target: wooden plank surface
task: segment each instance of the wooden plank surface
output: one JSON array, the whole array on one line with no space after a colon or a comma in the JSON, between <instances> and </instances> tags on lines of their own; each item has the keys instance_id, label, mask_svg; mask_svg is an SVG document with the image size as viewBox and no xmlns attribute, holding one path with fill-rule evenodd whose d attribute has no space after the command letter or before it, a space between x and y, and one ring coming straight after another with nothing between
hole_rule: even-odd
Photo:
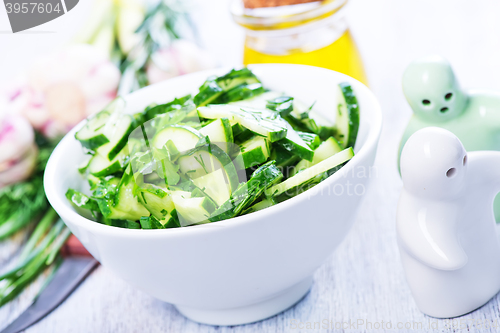
<instances>
[{"instance_id":1,"label":"wooden plank surface","mask_svg":"<svg viewBox=\"0 0 500 333\"><path fill-rule=\"evenodd\" d=\"M452 332L465 330L476 331L498 331L496 327L484 328L484 324L500 326L499 299L498 295L482 308L453 322L431 319L417 309L405 281L397 249L395 235L395 212L401 182L396 171L396 157L399 138L411 113L401 91L400 79L405 67L413 58L436 53L449 57L464 87L500 89L500 1L430 0L409 1L393 0L351 0L349 19L366 63L371 86L379 99L384 112L384 128L376 164L377 172L367 193L355 226L340 247L316 273L312 289L302 301L292 308L272 318L253 324L234 327L212 327L191 322L178 313L172 305L166 304L129 286L103 267L98 268L67 301L48 317L26 331L30 333L45 332L270 332L314 332L347 331L353 332L414 331ZM0 329L15 318L29 303L36 290L36 285L20 298L0 309ZM214 19L204 18L202 23L213 25L207 30L222 33L231 24L227 17L217 24ZM0 263L5 263L10 254L16 250L17 241L0 244ZM211 45L218 45L217 36L210 36L201 32L205 44L217 54L222 53ZM211 14L226 10L227 0L219 0L206 10ZM233 58L222 58L223 64L235 64L240 60ZM239 54L233 50L228 54Z\"/></svg>"}]
</instances>

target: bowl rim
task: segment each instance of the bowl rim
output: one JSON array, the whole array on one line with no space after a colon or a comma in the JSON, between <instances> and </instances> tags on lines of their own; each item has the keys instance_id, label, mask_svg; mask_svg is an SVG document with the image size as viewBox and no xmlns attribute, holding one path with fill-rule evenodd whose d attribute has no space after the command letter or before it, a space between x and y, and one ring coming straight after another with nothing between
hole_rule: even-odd
<instances>
[{"instance_id":1,"label":"bowl rim","mask_svg":"<svg viewBox=\"0 0 500 333\"><path fill-rule=\"evenodd\" d=\"M67 196L56 192L54 185L56 165L62 158L67 147L75 139L74 135L84 124L87 119L84 119L62 138L54 150L50 157L45 170L43 186L49 203L63 220L68 219L73 224L94 233L134 238L141 237L151 238L176 237L180 235L196 234L202 232L215 232L220 228L236 228L262 218L267 214L279 214L281 210L285 210L308 199L307 192L315 190L320 191L333 183L342 177L342 173L336 173L309 190L276 205L254 213L212 223L191 226L187 228L153 229L129 229L110 226L88 219L81 215L69 205L65 203ZM362 83L357 80L342 73L318 67L294 64L255 64L246 66L250 68L281 67L291 67L291 72L295 67L309 68L306 70L334 73L350 83L354 83L356 90L363 90L362 95L366 97L373 106L373 120L370 125L366 139L363 145L355 155L343 168L346 174L355 168L364 157L377 148L382 126L382 113L380 105L372 91ZM239 67L235 66L205 70L177 77L140 89L124 97L125 99L146 89L152 89L155 85L164 84L168 81L173 84L177 81L186 80L191 76L201 76L205 74L206 78L215 73Z\"/></svg>"}]
</instances>

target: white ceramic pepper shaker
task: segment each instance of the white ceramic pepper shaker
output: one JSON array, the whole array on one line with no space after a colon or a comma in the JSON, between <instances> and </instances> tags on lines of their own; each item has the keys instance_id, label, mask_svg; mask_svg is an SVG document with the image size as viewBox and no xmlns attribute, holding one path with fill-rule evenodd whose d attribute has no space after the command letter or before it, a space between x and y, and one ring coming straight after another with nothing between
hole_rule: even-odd
<instances>
[{"instance_id":1,"label":"white ceramic pepper shaker","mask_svg":"<svg viewBox=\"0 0 500 333\"><path fill-rule=\"evenodd\" d=\"M500 243L497 236L493 208L494 197L500 190L500 152L488 151L467 153L459 139L449 131L434 126L417 131L407 142L401 154L401 172L404 185L399 201L397 215L397 235L401 258L407 280L414 298L421 311L433 317L444 318L460 316L481 307L500 290Z\"/></svg>"}]
</instances>

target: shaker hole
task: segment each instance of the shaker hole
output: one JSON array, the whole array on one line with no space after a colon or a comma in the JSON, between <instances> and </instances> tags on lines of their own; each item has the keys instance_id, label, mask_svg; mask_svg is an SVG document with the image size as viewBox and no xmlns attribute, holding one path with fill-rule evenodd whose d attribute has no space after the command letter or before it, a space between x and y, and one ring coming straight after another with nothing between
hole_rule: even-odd
<instances>
[{"instance_id":1,"label":"shaker hole","mask_svg":"<svg viewBox=\"0 0 500 333\"><path fill-rule=\"evenodd\" d=\"M449 110L448 107L444 107L440 109L440 112L443 113L447 112Z\"/></svg>"},{"instance_id":2,"label":"shaker hole","mask_svg":"<svg viewBox=\"0 0 500 333\"><path fill-rule=\"evenodd\" d=\"M422 104L426 106L430 105L431 104L430 100L424 99L423 101L422 99Z\"/></svg>"},{"instance_id":3,"label":"shaker hole","mask_svg":"<svg viewBox=\"0 0 500 333\"><path fill-rule=\"evenodd\" d=\"M453 94L451 93L447 93L445 96L445 100L448 101L453 97Z\"/></svg>"},{"instance_id":4,"label":"shaker hole","mask_svg":"<svg viewBox=\"0 0 500 333\"><path fill-rule=\"evenodd\" d=\"M447 171L446 175L449 179L450 178L454 177L457 171L456 168L451 168Z\"/></svg>"},{"instance_id":5,"label":"shaker hole","mask_svg":"<svg viewBox=\"0 0 500 333\"><path fill-rule=\"evenodd\" d=\"M463 159L463 165L465 166L467 163L468 158L466 154Z\"/></svg>"}]
</instances>

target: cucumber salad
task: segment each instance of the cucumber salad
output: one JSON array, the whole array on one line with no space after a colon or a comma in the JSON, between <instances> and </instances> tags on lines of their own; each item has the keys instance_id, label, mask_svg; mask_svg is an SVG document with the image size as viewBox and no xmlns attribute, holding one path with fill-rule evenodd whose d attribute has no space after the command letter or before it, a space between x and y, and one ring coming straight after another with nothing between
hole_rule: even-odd
<instances>
[{"instance_id":1,"label":"cucumber salad","mask_svg":"<svg viewBox=\"0 0 500 333\"><path fill-rule=\"evenodd\" d=\"M353 150L359 126L359 110L357 100L352 87L346 82L330 88L336 99L336 108L332 109L335 125L314 111L314 105L308 106L283 93L267 90L249 69L243 68L218 77L209 77L195 94L177 98L166 104L150 105L143 111L133 115L125 113L125 100L118 98L100 112L88 119L85 125L74 135L90 158L79 170L89 183L89 189L82 192L70 188L65 195L81 214L106 225L136 229L159 229L180 227L215 222L258 211L280 203L305 191L335 173L354 156Z\"/></svg>"}]
</instances>

